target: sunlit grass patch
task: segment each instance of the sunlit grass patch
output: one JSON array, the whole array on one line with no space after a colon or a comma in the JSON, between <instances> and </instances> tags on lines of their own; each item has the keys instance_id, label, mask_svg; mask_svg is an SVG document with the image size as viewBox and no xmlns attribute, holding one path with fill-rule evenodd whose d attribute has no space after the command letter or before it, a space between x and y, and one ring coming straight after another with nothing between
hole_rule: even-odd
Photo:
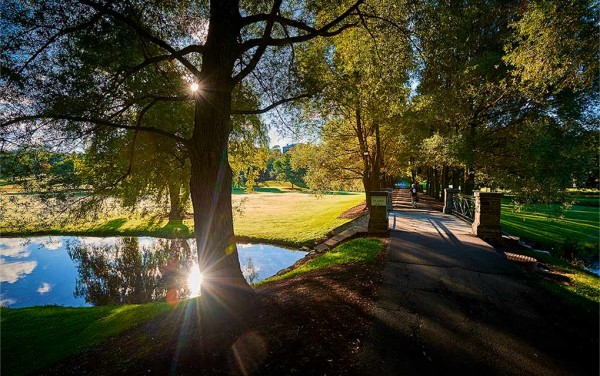
<instances>
[{"instance_id":1,"label":"sunlit grass patch","mask_svg":"<svg viewBox=\"0 0 600 376\"><path fill-rule=\"evenodd\" d=\"M559 212L559 204L541 204L529 205L522 210L516 211L509 199L504 199L502 203L501 221L502 229L511 234L516 235L527 241L534 243L549 250L557 250L569 238L576 240L591 247L597 247L600 235L600 212L599 201L595 197L596 205L575 205L563 212ZM562 217L556 215L560 213Z\"/></svg>"},{"instance_id":2,"label":"sunlit grass patch","mask_svg":"<svg viewBox=\"0 0 600 376\"><path fill-rule=\"evenodd\" d=\"M373 238L361 238L352 240L337 247L284 274L279 276L275 276L259 283L257 285L289 278L310 272L315 270L322 269L335 265L363 262L370 262L374 260L384 248L384 244L379 239Z\"/></svg>"},{"instance_id":3,"label":"sunlit grass patch","mask_svg":"<svg viewBox=\"0 0 600 376\"><path fill-rule=\"evenodd\" d=\"M172 308L165 303L151 303L153 304L93 307L83 308L70 308L54 306L12 309L6 308L0 308L0 316L2 344L1 349L1 364L2 374L12 375L27 374L65 358L76 354L141 323L149 320Z\"/></svg>"},{"instance_id":4,"label":"sunlit grass patch","mask_svg":"<svg viewBox=\"0 0 600 376\"><path fill-rule=\"evenodd\" d=\"M323 236L333 229L350 220L338 218L343 212L364 201L364 194L356 193L317 196L306 193L288 191L281 193L258 193L233 195L233 203L239 210L234 213L234 228L236 236L245 241L257 241L297 246L306 244ZM11 200L0 197L0 215L4 216L0 224L0 236L53 235L129 236L184 237L193 237L193 220L171 221L155 213L144 214L127 212L122 208L110 213L102 213L97 219L74 219L63 223L53 218L42 218L45 208L33 197L20 196Z\"/></svg>"},{"instance_id":5,"label":"sunlit grass patch","mask_svg":"<svg viewBox=\"0 0 600 376\"><path fill-rule=\"evenodd\" d=\"M234 228L236 236L252 241L272 242L282 244L296 245L305 244L326 234L331 230L349 221L348 219L338 219L343 212L359 204L364 201L364 194L334 195L317 196L303 193L287 193L283 194L271 193L263 193L261 194L238 195L234 196L234 203L243 200L242 213L234 217Z\"/></svg>"},{"instance_id":6,"label":"sunlit grass patch","mask_svg":"<svg viewBox=\"0 0 600 376\"><path fill-rule=\"evenodd\" d=\"M552 294L558 299L575 308L577 312L581 312L590 317L597 319L599 311L600 295L600 277L588 271L578 268L559 258L530 250L524 250L519 252L537 259L540 262L550 267L554 273L558 273L563 276L568 278L569 282L551 279L539 278L537 280L541 286Z\"/></svg>"}]
</instances>

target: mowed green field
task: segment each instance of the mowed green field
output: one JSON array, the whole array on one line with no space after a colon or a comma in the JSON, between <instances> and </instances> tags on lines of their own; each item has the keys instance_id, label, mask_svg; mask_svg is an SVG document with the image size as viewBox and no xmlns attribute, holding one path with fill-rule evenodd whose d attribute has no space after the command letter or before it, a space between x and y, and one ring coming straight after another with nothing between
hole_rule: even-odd
<instances>
[{"instance_id":1,"label":"mowed green field","mask_svg":"<svg viewBox=\"0 0 600 376\"><path fill-rule=\"evenodd\" d=\"M172 309L167 303L150 303L141 305L86 307L75 308L52 306L13 309L7 308L0 308L0 320L2 328L2 344L1 348L2 368L2 374L13 375L20 375L29 374L42 367L51 364L56 361L76 354L124 331ZM151 338L140 338L140 347L142 352L144 347L152 345Z\"/></svg>"},{"instance_id":2,"label":"mowed green field","mask_svg":"<svg viewBox=\"0 0 600 376\"><path fill-rule=\"evenodd\" d=\"M234 227L236 236L244 237L278 243L301 244L321 237L334 228L348 222L348 219L338 219L343 212L359 204L364 201L364 194L352 194L316 196L311 194L292 192L294 193L259 193L234 195L233 199L234 205L242 200L242 214L234 216Z\"/></svg>"},{"instance_id":3,"label":"mowed green field","mask_svg":"<svg viewBox=\"0 0 600 376\"><path fill-rule=\"evenodd\" d=\"M589 247L597 247L600 235L600 210L598 198L592 199L588 198L585 205L574 205L562 213L557 210L561 207L557 204L551 205L540 204L529 205L520 211L516 211L510 199L503 199L502 204L501 220L502 230L549 249L558 250L569 237ZM595 200L595 205L593 204L592 200ZM562 214L561 218L558 214Z\"/></svg>"},{"instance_id":4,"label":"mowed green field","mask_svg":"<svg viewBox=\"0 0 600 376\"><path fill-rule=\"evenodd\" d=\"M592 197L577 197L577 204L565 210L561 210L560 204L541 204L529 205L520 210L516 210L509 197L502 200L501 224L503 231L518 236L534 247L552 251L552 256L530 251L522 251L526 255L530 256L547 265L551 265L554 270L570 280L569 284L541 281L542 285L563 299L569 301L573 304L589 308L589 302L597 305L600 300L600 280L597 276L566 261L561 258L566 247L578 248L574 258L592 260L598 255L598 245L600 233L600 200L596 194Z\"/></svg>"},{"instance_id":5,"label":"mowed green field","mask_svg":"<svg viewBox=\"0 0 600 376\"><path fill-rule=\"evenodd\" d=\"M257 193L233 195L233 203L236 208L234 215L234 230L236 235L245 241L260 241L291 245L303 245L323 236L332 229L349 221L348 219L339 219L340 214L364 201L364 193L349 193L317 196L307 193L283 190L276 190L281 193ZM127 212L118 209L105 212L99 218L72 220L62 223L59 216L54 220L52 216L41 219L45 207L36 201L35 196L23 195L3 195L2 200L2 219L0 223L0 236L9 237L43 234L65 235L116 236L143 236L172 237L176 236L191 237L193 233L193 220L170 221L154 214L145 214Z\"/></svg>"}]
</instances>

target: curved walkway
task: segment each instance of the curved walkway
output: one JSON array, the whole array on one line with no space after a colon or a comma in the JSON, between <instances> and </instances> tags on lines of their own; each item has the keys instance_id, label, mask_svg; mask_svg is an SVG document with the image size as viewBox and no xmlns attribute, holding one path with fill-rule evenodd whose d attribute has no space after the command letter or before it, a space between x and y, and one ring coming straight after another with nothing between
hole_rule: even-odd
<instances>
[{"instance_id":1,"label":"curved walkway","mask_svg":"<svg viewBox=\"0 0 600 376\"><path fill-rule=\"evenodd\" d=\"M426 210L407 209L390 213L389 222L391 233L382 286L377 303L372 312L375 321L364 348L363 365L365 374L392 375L469 374L519 374L540 375L597 374L597 357L594 352L598 347L596 334L598 328L587 328L590 332L582 332L580 326L569 327L569 323L560 323L568 314L530 280L529 275L507 260L490 245L470 234L470 226L453 216Z\"/></svg>"}]
</instances>

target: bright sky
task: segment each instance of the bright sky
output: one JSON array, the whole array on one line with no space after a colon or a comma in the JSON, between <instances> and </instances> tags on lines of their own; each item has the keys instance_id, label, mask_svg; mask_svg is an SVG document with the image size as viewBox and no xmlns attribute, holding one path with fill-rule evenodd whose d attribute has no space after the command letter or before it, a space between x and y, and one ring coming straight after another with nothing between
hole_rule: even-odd
<instances>
[{"instance_id":1,"label":"bright sky","mask_svg":"<svg viewBox=\"0 0 600 376\"><path fill-rule=\"evenodd\" d=\"M278 145L282 147L286 145L294 142L292 138L288 137L282 137L277 130L276 130L272 127L270 127L268 135L269 135L270 141L269 143L269 147L273 147L274 145Z\"/></svg>"}]
</instances>

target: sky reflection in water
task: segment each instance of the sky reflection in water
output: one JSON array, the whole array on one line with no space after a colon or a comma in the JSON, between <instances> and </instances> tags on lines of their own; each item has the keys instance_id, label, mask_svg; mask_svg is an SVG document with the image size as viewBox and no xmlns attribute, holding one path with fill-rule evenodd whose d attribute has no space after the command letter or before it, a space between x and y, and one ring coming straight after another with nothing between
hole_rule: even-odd
<instances>
[{"instance_id":1,"label":"sky reflection in water","mask_svg":"<svg viewBox=\"0 0 600 376\"><path fill-rule=\"evenodd\" d=\"M197 288L187 286L194 281L198 281L199 275L188 273L196 265L195 240L163 239L144 237L135 238L57 237L46 237L28 238L0 238L0 305L15 308L42 305L84 306L108 304L139 303L164 299L168 290L177 289L179 297L197 295ZM244 277L251 282L257 282L269 277L303 257L306 253L263 244L241 244L237 247Z\"/></svg>"}]
</instances>

